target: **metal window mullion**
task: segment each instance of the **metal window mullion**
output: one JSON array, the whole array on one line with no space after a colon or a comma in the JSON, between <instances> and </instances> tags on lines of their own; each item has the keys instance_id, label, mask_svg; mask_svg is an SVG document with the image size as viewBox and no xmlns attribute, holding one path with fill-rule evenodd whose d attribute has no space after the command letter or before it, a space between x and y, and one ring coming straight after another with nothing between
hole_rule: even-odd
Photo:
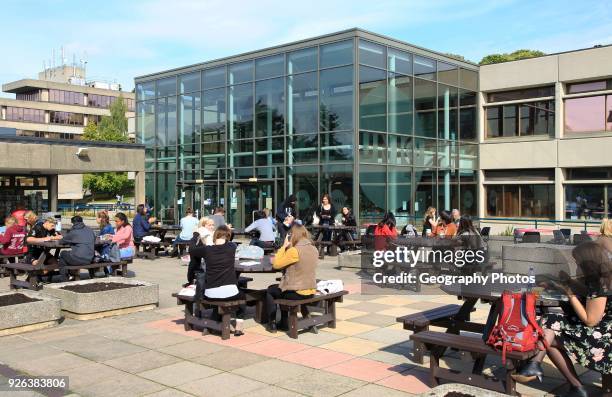
<instances>
[{"instance_id":1,"label":"metal window mullion","mask_svg":"<svg viewBox=\"0 0 612 397\"><path fill-rule=\"evenodd\" d=\"M357 223L359 226L361 220L360 207L359 187L360 183L360 152L359 148L360 142L360 121L359 98L360 94L359 86L360 82L359 67L359 50L358 45L359 41L359 37L355 36L353 38L353 141L353 158L354 175L353 184L353 213Z\"/></svg>"}]
</instances>

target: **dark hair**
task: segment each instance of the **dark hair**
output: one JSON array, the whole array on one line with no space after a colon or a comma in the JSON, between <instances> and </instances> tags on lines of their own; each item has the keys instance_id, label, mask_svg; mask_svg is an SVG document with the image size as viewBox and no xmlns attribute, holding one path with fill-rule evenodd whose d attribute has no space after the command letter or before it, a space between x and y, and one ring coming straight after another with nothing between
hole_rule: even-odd
<instances>
[{"instance_id":1,"label":"dark hair","mask_svg":"<svg viewBox=\"0 0 612 397\"><path fill-rule=\"evenodd\" d=\"M145 208L144 204L139 204L137 207L137 213L141 215L146 215Z\"/></svg>"},{"instance_id":2,"label":"dark hair","mask_svg":"<svg viewBox=\"0 0 612 397\"><path fill-rule=\"evenodd\" d=\"M102 211L98 212L97 217L101 221L100 223L103 227L110 224L109 216L108 211L104 210L100 210Z\"/></svg>"},{"instance_id":3,"label":"dark hair","mask_svg":"<svg viewBox=\"0 0 612 397\"><path fill-rule=\"evenodd\" d=\"M73 224L77 223L81 223L83 222L83 218L80 216L76 215L71 218L71 223Z\"/></svg>"},{"instance_id":4,"label":"dark hair","mask_svg":"<svg viewBox=\"0 0 612 397\"><path fill-rule=\"evenodd\" d=\"M297 202L297 198L295 194L290 194L292 195L289 195L286 201L286 203L293 203Z\"/></svg>"},{"instance_id":5,"label":"dark hair","mask_svg":"<svg viewBox=\"0 0 612 397\"><path fill-rule=\"evenodd\" d=\"M440 211L439 216L440 214L440 219L447 225L451 223L452 223L452 218L448 212L443 210L444 211Z\"/></svg>"},{"instance_id":6,"label":"dark hair","mask_svg":"<svg viewBox=\"0 0 612 397\"><path fill-rule=\"evenodd\" d=\"M610 292L612 277L612 262L606 249L601 245L594 241L588 241L578 245L573 249L572 254L576 261L576 263L582 272L583 281L586 288L584 292L589 295L596 294L606 294ZM580 291L574 291L578 294Z\"/></svg>"},{"instance_id":7,"label":"dark hair","mask_svg":"<svg viewBox=\"0 0 612 397\"><path fill-rule=\"evenodd\" d=\"M467 232L471 234L478 234L476 229L473 224L471 218L467 217L460 217L459 222L459 224L457 234L460 234L464 232Z\"/></svg>"},{"instance_id":8,"label":"dark hair","mask_svg":"<svg viewBox=\"0 0 612 397\"><path fill-rule=\"evenodd\" d=\"M213 242L214 242L218 239L225 239L226 241L230 241L231 235L231 231L229 227L225 225L220 225L215 231L213 235Z\"/></svg>"},{"instance_id":9,"label":"dark hair","mask_svg":"<svg viewBox=\"0 0 612 397\"><path fill-rule=\"evenodd\" d=\"M223 214L225 213L225 211L223 207L216 207L214 211L214 214L220 213Z\"/></svg>"},{"instance_id":10,"label":"dark hair","mask_svg":"<svg viewBox=\"0 0 612 397\"><path fill-rule=\"evenodd\" d=\"M378 223L378 226L382 227L386 225L391 229L395 228L396 226L396 220L393 213L389 211L390 212L385 212L385 213L382 220Z\"/></svg>"},{"instance_id":11,"label":"dark hair","mask_svg":"<svg viewBox=\"0 0 612 397\"><path fill-rule=\"evenodd\" d=\"M325 193L322 195L321 202L323 202L323 199L327 198L329 204L332 204L332 201L330 195L326 193Z\"/></svg>"},{"instance_id":12,"label":"dark hair","mask_svg":"<svg viewBox=\"0 0 612 397\"><path fill-rule=\"evenodd\" d=\"M124 213L120 212L119 212L115 214L115 218L117 218L122 221L124 227L125 226L130 225L127 217Z\"/></svg>"},{"instance_id":13,"label":"dark hair","mask_svg":"<svg viewBox=\"0 0 612 397\"><path fill-rule=\"evenodd\" d=\"M193 214L194 212L191 207L188 207L185 212L187 214Z\"/></svg>"}]
</instances>

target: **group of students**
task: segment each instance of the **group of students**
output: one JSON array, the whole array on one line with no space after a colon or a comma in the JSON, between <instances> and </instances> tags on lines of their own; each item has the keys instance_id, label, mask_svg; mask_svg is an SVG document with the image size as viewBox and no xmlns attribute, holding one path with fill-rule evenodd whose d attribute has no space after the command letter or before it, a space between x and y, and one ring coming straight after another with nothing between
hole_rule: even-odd
<instances>
[{"instance_id":1,"label":"group of students","mask_svg":"<svg viewBox=\"0 0 612 397\"><path fill-rule=\"evenodd\" d=\"M110 224L109 216L107 211L102 211L97 214L97 220L101 230L97 236L91 228L86 226L81 216L72 216L71 221L72 226L69 231L63 235L61 230L57 230L58 220L52 216L41 220L35 212L25 210L21 204L5 220L5 228L4 233L0 234L0 254L17 256L24 254L26 263L37 265L42 263L52 266L59 265L60 275L63 280L70 279L65 266L87 264L92 263L96 255L96 237L101 237L103 243L98 254L104 256L108 251L113 243L117 244L122 258L132 257L134 253L134 245L132 239L132 230L126 215L118 212L115 216L116 231ZM53 255L48 255L45 248L34 244L57 240L62 244L70 246L70 251L63 250L57 259ZM52 276L50 272L47 278L49 282Z\"/></svg>"},{"instance_id":2,"label":"group of students","mask_svg":"<svg viewBox=\"0 0 612 397\"><path fill-rule=\"evenodd\" d=\"M216 226L210 217L201 221L190 242L189 250L190 260L185 287L196 284L196 294L208 300L231 301L245 298L238 286L238 276L235 269L235 258L237 245L231 241L231 228L227 225ZM266 303L268 316L267 327L270 332L276 332L277 328L288 329L288 314L282 311L280 323L276 323L277 307L273 299L307 299L313 297L316 292L316 269L318 258L318 253L306 228L299 224L292 224L286 235L282 245L276 253L272 263L274 269L283 270L283 275L279 284L269 285L266 295ZM238 320L234 336L238 336L242 333ZM212 315L218 321L219 314L215 309Z\"/></svg>"}]
</instances>

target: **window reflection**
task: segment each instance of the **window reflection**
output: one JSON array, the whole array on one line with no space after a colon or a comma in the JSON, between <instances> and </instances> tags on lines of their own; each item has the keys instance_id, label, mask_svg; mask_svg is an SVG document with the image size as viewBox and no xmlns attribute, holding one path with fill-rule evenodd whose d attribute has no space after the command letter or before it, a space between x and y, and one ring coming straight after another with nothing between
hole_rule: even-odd
<instances>
[{"instance_id":1,"label":"window reflection","mask_svg":"<svg viewBox=\"0 0 612 397\"><path fill-rule=\"evenodd\" d=\"M320 71L320 115L321 131L347 130L353 128L353 68L349 66Z\"/></svg>"},{"instance_id":2,"label":"window reflection","mask_svg":"<svg viewBox=\"0 0 612 397\"><path fill-rule=\"evenodd\" d=\"M363 66L360 66L360 85L359 100L360 106L359 110L360 120L360 129L380 131L386 131L386 113L387 109L386 102L386 72L382 70Z\"/></svg>"},{"instance_id":3,"label":"window reflection","mask_svg":"<svg viewBox=\"0 0 612 397\"><path fill-rule=\"evenodd\" d=\"M320 48L320 67L323 68L349 64L353 62L353 41L350 40L340 42L323 45Z\"/></svg>"}]
</instances>

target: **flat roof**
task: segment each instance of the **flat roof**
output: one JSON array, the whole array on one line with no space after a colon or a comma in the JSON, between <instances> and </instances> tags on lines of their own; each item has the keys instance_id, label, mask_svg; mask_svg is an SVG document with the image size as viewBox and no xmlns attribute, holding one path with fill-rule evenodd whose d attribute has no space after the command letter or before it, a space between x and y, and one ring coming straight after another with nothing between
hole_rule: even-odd
<instances>
[{"instance_id":1,"label":"flat roof","mask_svg":"<svg viewBox=\"0 0 612 397\"><path fill-rule=\"evenodd\" d=\"M99 141L78 140L60 139L53 139L24 136L0 136L0 143L6 142L9 143L26 143L30 144L53 145L90 147L111 148L131 149L138 150L144 150L146 145L131 143Z\"/></svg>"},{"instance_id":2,"label":"flat roof","mask_svg":"<svg viewBox=\"0 0 612 397\"><path fill-rule=\"evenodd\" d=\"M604 45L598 45L591 47L583 48L572 50L563 51L554 53L550 53L542 55L534 56L527 58L512 60L503 61L487 64L480 65L480 67L485 67L500 64L514 62L525 61L525 60L541 58L551 56L555 56L572 53L592 50L596 50L609 47L612 47L612 44L608 44Z\"/></svg>"},{"instance_id":3,"label":"flat roof","mask_svg":"<svg viewBox=\"0 0 612 397\"><path fill-rule=\"evenodd\" d=\"M354 37L359 37L375 41L420 55L428 56L438 60L452 63L466 68L472 70L478 70L478 65L469 61L462 61L439 52L434 51L383 35L358 28L353 28L341 31L265 48L194 64L139 76L135 77L135 82L137 83L189 72L208 67L221 66L219 65L270 55L284 51L288 51L305 47L309 45L321 44Z\"/></svg>"},{"instance_id":4,"label":"flat roof","mask_svg":"<svg viewBox=\"0 0 612 397\"><path fill-rule=\"evenodd\" d=\"M131 92L122 91L98 88L67 83L63 83L51 81L35 79L22 79L16 81L7 83L2 85L2 91L9 93L19 93L31 91L32 88L55 89L81 93L94 94L119 97L117 96L123 96L129 99L135 99L135 94Z\"/></svg>"}]
</instances>

